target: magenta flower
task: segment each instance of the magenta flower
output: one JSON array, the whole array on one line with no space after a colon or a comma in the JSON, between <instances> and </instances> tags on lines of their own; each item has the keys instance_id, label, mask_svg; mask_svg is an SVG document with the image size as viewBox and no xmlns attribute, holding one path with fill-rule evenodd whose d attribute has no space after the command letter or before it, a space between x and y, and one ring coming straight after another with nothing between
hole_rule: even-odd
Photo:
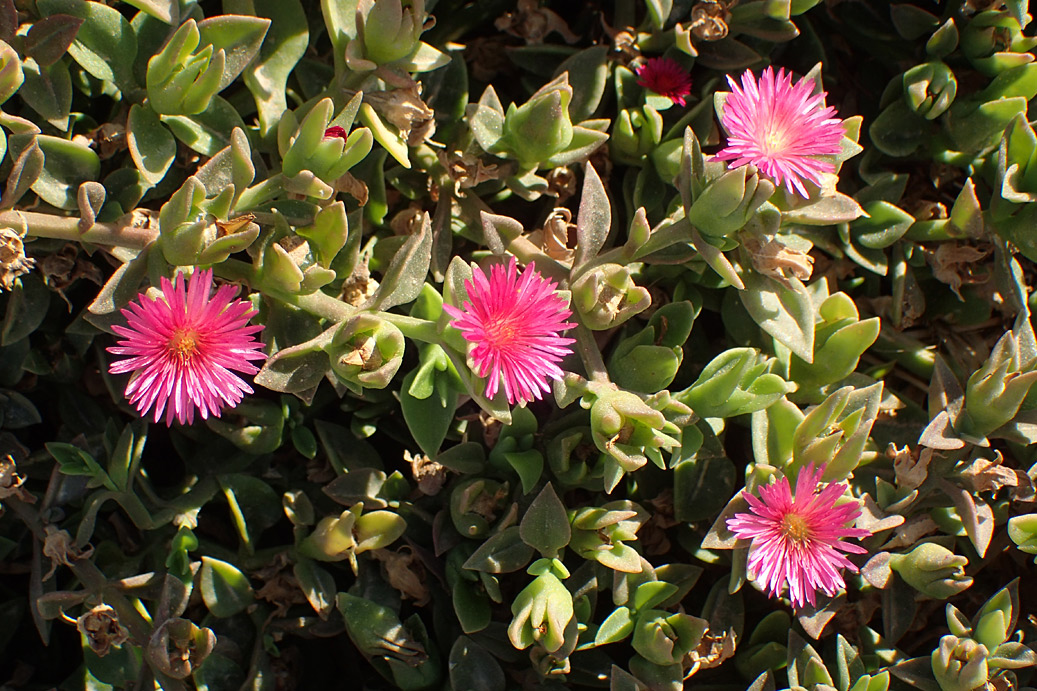
<instances>
[{"instance_id":1,"label":"magenta flower","mask_svg":"<svg viewBox=\"0 0 1037 691\"><path fill-rule=\"evenodd\" d=\"M252 388L230 370L254 375L259 369L249 361L264 359L263 344L254 338L263 326L247 324L256 312L246 300L232 300L238 289L233 285L222 285L211 298L212 270L195 270L188 283L182 273L171 283L165 276L161 280L162 299L154 299L142 294L123 311L128 326L112 326L113 330L124 338L107 350L113 354L130 356L110 365L111 374L133 372L124 394L143 416L154 406L154 421L159 422L164 412L166 425L171 425L174 417L182 424L193 422L196 407L204 420L211 414L219 418L223 406L235 407Z\"/></svg>"},{"instance_id":2,"label":"magenta flower","mask_svg":"<svg viewBox=\"0 0 1037 691\"><path fill-rule=\"evenodd\" d=\"M685 97L691 93L691 76L677 61L667 58L657 57L649 59L637 67L635 71L638 78L638 84L650 91L668 98L676 105L685 106Z\"/></svg>"},{"instance_id":3,"label":"magenta flower","mask_svg":"<svg viewBox=\"0 0 1037 691\"><path fill-rule=\"evenodd\" d=\"M857 567L839 552L866 553L866 548L840 540L847 537L863 538L870 535L870 531L848 527L861 513L857 503L834 504L847 488L843 483L830 483L822 489L817 484L825 468L816 469L812 464L799 471L794 498L791 493L789 481L784 477L777 483L759 488L759 498L743 491L742 495L749 504L751 513L739 513L727 521L727 527L739 537L752 540L747 569L749 577L767 588L771 597L777 596L787 584L790 598L796 607L802 607L806 601L815 606L815 593L819 589L831 597L846 585L840 571L845 568L857 573Z\"/></svg>"},{"instance_id":4,"label":"magenta flower","mask_svg":"<svg viewBox=\"0 0 1037 691\"><path fill-rule=\"evenodd\" d=\"M809 199L802 181L807 180L823 187L823 174L835 171L833 162L822 158L840 153L844 129L832 106L824 106L825 93L813 94L814 83L804 78L792 85L792 75L780 68L777 74L768 66L757 81L750 70L743 73L740 86L728 77L732 90L724 102L721 123L728 135L727 146L716 155L717 159L734 161L729 167L735 168L751 163L780 187L783 183L788 191Z\"/></svg>"},{"instance_id":5,"label":"magenta flower","mask_svg":"<svg viewBox=\"0 0 1037 691\"><path fill-rule=\"evenodd\" d=\"M340 126L333 126L326 129L324 135L324 139L333 138L340 138L346 141L348 134L344 128Z\"/></svg>"},{"instance_id":6,"label":"magenta flower","mask_svg":"<svg viewBox=\"0 0 1037 691\"><path fill-rule=\"evenodd\" d=\"M491 268L489 277L477 266L473 265L473 279L465 282L468 297L460 310L450 305L444 305L444 309L454 318L450 325L457 327L473 346L468 349L476 376L488 378L485 390L487 399L495 396L502 381L508 402L522 404L542 397L542 393L550 390L549 379L560 379L564 374L557 364L571 351L572 338L561 337L559 333L576 325L565 321L571 314L564 299L555 293L556 284L543 278L530 263L519 277L515 257L510 257L507 267L496 265Z\"/></svg>"}]
</instances>

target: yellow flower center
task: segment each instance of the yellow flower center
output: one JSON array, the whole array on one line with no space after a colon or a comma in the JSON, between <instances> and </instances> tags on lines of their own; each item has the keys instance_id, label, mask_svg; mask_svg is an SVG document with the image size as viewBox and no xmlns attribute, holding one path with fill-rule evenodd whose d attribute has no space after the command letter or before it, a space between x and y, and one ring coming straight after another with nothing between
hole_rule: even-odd
<instances>
[{"instance_id":1,"label":"yellow flower center","mask_svg":"<svg viewBox=\"0 0 1037 691\"><path fill-rule=\"evenodd\" d=\"M191 359L197 350L196 332L189 329L178 329L173 335L168 346L171 353L181 362L186 362Z\"/></svg>"},{"instance_id":2,"label":"yellow flower center","mask_svg":"<svg viewBox=\"0 0 1037 691\"><path fill-rule=\"evenodd\" d=\"M519 326L513 318L507 317L506 318L495 320L487 326L485 330L488 341L495 347L510 347L514 342Z\"/></svg>"},{"instance_id":3,"label":"yellow flower center","mask_svg":"<svg viewBox=\"0 0 1037 691\"><path fill-rule=\"evenodd\" d=\"M772 125L768 127L763 139L763 153L767 155L777 154L784 152L787 147L787 132L783 129Z\"/></svg>"},{"instance_id":4,"label":"yellow flower center","mask_svg":"<svg viewBox=\"0 0 1037 691\"><path fill-rule=\"evenodd\" d=\"M797 542L802 542L806 540L810 537L811 531L810 527L805 519L801 516L796 514L790 513L785 516L782 520L781 530L785 536Z\"/></svg>"}]
</instances>

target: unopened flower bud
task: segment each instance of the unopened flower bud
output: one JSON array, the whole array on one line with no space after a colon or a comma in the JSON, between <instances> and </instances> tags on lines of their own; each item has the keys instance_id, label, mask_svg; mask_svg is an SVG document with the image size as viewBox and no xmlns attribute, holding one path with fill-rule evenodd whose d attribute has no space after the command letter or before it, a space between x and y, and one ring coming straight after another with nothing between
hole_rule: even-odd
<instances>
[{"instance_id":1,"label":"unopened flower bud","mask_svg":"<svg viewBox=\"0 0 1037 691\"><path fill-rule=\"evenodd\" d=\"M189 620L180 618L173 618L165 621L156 629L148 644L146 653L151 664L158 670L175 679L185 679L198 669L214 648L217 638L211 629L199 627Z\"/></svg>"},{"instance_id":2,"label":"unopened flower bud","mask_svg":"<svg viewBox=\"0 0 1037 691\"><path fill-rule=\"evenodd\" d=\"M300 177L304 171L310 171L319 181L331 185L368 154L373 144L373 135L368 128L358 128L347 134L345 129L340 126L329 127L334 111L334 104L330 98L325 98L315 104L307 113L300 123L293 112L287 110L278 126L278 148L282 157L282 174L290 180L295 180L297 185L303 185L306 181L305 176Z\"/></svg>"},{"instance_id":3,"label":"unopened flower bud","mask_svg":"<svg viewBox=\"0 0 1037 691\"><path fill-rule=\"evenodd\" d=\"M534 93L527 102L519 106L512 104L507 111L504 124L504 135L508 149L514 153L523 169L537 169L541 164L568 147L573 137L573 126L567 110L573 95L567 72Z\"/></svg>"},{"instance_id":4,"label":"unopened flower bud","mask_svg":"<svg viewBox=\"0 0 1037 691\"><path fill-rule=\"evenodd\" d=\"M686 655L697 648L708 626L706 620L681 613L670 613L662 610L650 609L639 613L632 640L632 646L640 655L654 664L666 666L680 663Z\"/></svg>"},{"instance_id":5,"label":"unopened flower bud","mask_svg":"<svg viewBox=\"0 0 1037 691\"><path fill-rule=\"evenodd\" d=\"M905 97L911 110L931 121L943 114L951 105L955 99L957 83L954 74L947 65L939 60L918 65L905 72L903 78Z\"/></svg>"},{"instance_id":6,"label":"unopened flower bud","mask_svg":"<svg viewBox=\"0 0 1037 691\"><path fill-rule=\"evenodd\" d=\"M932 671L942 691L970 691L984 686L988 680L987 650L985 646L970 639L960 639L952 635L945 635L940 640L939 646L931 655Z\"/></svg>"},{"instance_id":7,"label":"unopened flower bud","mask_svg":"<svg viewBox=\"0 0 1037 691\"><path fill-rule=\"evenodd\" d=\"M512 604L513 619L508 628L509 639L515 648L524 649L536 642L549 652L557 651L564 642L565 630L574 614L573 597L559 579L570 575L559 560L540 559L528 568L528 572L538 577L518 594Z\"/></svg>"},{"instance_id":8,"label":"unopened flower bud","mask_svg":"<svg viewBox=\"0 0 1037 691\"><path fill-rule=\"evenodd\" d=\"M927 596L937 599L946 599L961 592L971 586L972 578L965 575L964 568L968 563L968 558L956 554L938 544L929 542L919 545L907 554L891 556L889 565L910 585Z\"/></svg>"},{"instance_id":9,"label":"unopened flower bud","mask_svg":"<svg viewBox=\"0 0 1037 691\"><path fill-rule=\"evenodd\" d=\"M360 0L357 9L357 21L363 41L363 57L377 65L385 65L407 57L415 51L420 44L420 37L425 28L426 16L424 0L412 0L407 7L399 0ZM358 46L352 46L354 51Z\"/></svg>"},{"instance_id":10,"label":"unopened flower bud","mask_svg":"<svg viewBox=\"0 0 1037 691\"><path fill-rule=\"evenodd\" d=\"M984 365L970 376L966 386L965 399L965 414L960 421L961 431L982 438L1013 419L1033 385L1037 382L1037 360L1027 357L1022 336L1013 331L1005 334L997 343Z\"/></svg>"},{"instance_id":11,"label":"unopened flower bud","mask_svg":"<svg viewBox=\"0 0 1037 691\"><path fill-rule=\"evenodd\" d=\"M405 347L405 340L399 328L373 314L363 313L343 323L339 328L326 350L331 358L331 368L343 383L363 388L383 389L387 386L400 367Z\"/></svg>"},{"instance_id":12,"label":"unopened flower bud","mask_svg":"<svg viewBox=\"0 0 1037 691\"><path fill-rule=\"evenodd\" d=\"M686 390L675 395L679 401L689 406L701 417L726 418L754 412L766 408L786 394L791 388L780 376L767 372L769 366L768 359L753 348L735 348L727 351L713 359L702 372L697 381Z\"/></svg>"},{"instance_id":13,"label":"unopened flower bud","mask_svg":"<svg viewBox=\"0 0 1037 691\"><path fill-rule=\"evenodd\" d=\"M581 322L590 329L603 330L619 325L631 317L641 312L651 305L651 295L647 289L636 285L627 267L612 263L599 266L583 274L573 283L572 290L573 296L572 301L579 313Z\"/></svg>"},{"instance_id":14,"label":"unopened flower bud","mask_svg":"<svg viewBox=\"0 0 1037 691\"><path fill-rule=\"evenodd\" d=\"M207 109L214 95L218 92L224 73L226 57L223 49L214 50L211 44L194 53L200 42L200 33L194 19L188 19L174 34L159 53L149 60L146 75L146 83L150 107L157 113L167 115L188 115L200 113Z\"/></svg>"},{"instance_id":15,"label":"unopened flower bud","mask_svg":"<svg viewBox=\"0 0 1037 691\"><path fill-rule=\"evenodd\" d=\"M451 495L450 506L451 517L455 527L462 535L475 538L483 537L488 534L491 527L497 520L504 508L509 492L508 484L482 478L474 478L456 485Z\"/></svg>"},{"instance_id":16,"label":"unopened flower bud","mask_svg":"<svg viewBox=\"0 0 1037 691\"><path fill-rule=\"evenodd\" d=\"M663 122L661 115L653 107L645 106L641 108L631 108L620 111L615 123L610 144L610 149L614 160L631 165L643 165L645 159L657 146L662 138Z\"/></svg>"},{"instance_id":17,"label":"unopened flower bud","mask_svg":"<svg viewBox=\"0 0 1037 691\"><path fill-rule=\"evenodd\" d=\"M301 553L311 558L328 562L335 562L348 559L355 573L357 568L356 555L387 546L400 537L406 529L406 520L391 511L374 511L363 514L363 503L357 503L338 516L325 517L319 521L313 532L302 541L299 548Z\"/></svg>"},{"instance_id":18,"label":"unopened flower bud","mask_svg":"<svg viewBox=\"0 0 1037 691\"><path fill-rule=\"evenodd\" d=\"M661 451L680 446L680 441L672 435L679 435L680 429L635 394L624 391L617 391L598 397L591 407L591 426L593 439L599 450L615 459L626 472L631 472L645 465L649 458L661 468L665 465Z\"/></svg>"},{"instance_id":19,"label":"unopened flower bud","mask_svg":"<svg viewBox=\"0 0 1037 691\"><path fill-rule=\"evenodd\" d=\"M649 517L642 507L631 501L609 502L602 507L586 507L570 512L572 531L569 547L586 559L594 560L614 570L629 573L639 573L642 569L640 555L631 547L623 543L637 539L637 531Z\"/></svg>"},{"instance_id":20,"label":"unopened flower bud","mask_svg":"<svg viewBox=\"0 0 1037 691\"><path fill-rule=\"evenodd\" d=\"M719 237L729 235L743 228L758 208L771 197L775 189L774 183L759 177L754 167L746 165L725 172L711 182L696 198L687 212L687 220L705 236Z\"/></svg>"}]
</instances>

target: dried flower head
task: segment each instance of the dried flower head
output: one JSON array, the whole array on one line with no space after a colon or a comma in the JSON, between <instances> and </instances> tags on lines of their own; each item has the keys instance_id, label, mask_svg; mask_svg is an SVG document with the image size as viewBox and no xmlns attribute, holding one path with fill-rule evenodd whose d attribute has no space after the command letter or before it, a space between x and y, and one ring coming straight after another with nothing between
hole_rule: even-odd
<instances>
[{"instance_id":1,"label":"dried flower head","mask_svg":"<svg viewBox=\"0 0 1037 691\"><path fill-rule=\"evenodd\" d=\"M20 276L28 273L35 264L35 260L25 257L24 246L21 236L16 232L7 228L0 228L0 286L9 291L14 287L14 281Z\"/></svg>"},{"instance_id":2,"label":"dried flower head","mask_svg":"<svg viewBox=\"0 0 1037 691\"><path fill-rule=\"evenodd\" d=\"M691 93L691 76L677 61L669 58L655 57L648 60L635 69L639 84L650 91L668 98L676 105L685 106L685 97Z\"/></svg>"},{"instance_id":3,"label":"dried flower head","mask_svg":"<svg viewBox=\"0 0 1037 691\"><path fill-rule=\"evenodd\" d=\"M733 161L730 166L735 168L751 163L779 186L784 184L788 192L810 198L803 182L808 180L819 186L824 186L823 174L835 172L834 163L825 157L839 154L844 133L842 121L835 117L835 108L824 105L825 92L814 94L814 81L804 78L793 84L791 74L768 67L757 80L750 70L743 73L740 85L728 77L732 90L727 96L721 116L721 123L728 135L727 146L715 156L721 160Z\"/></svg>"},{"instance_id":4,"label":"dried flower head","mask_svg":"<svg viewBox=\"0 0 1037 691\"><path fill-rule=\"evenodd\" d=\"M128 326L112 326L123 339L108 352L129 357L111 364L110 372L114 374L133 372L125 393L142 415L154 406L154 419L157 423L165 413L165 423L170 426L175 417L181 424L193 422L196 407L204 420L211 414L218 418L224 406L234 407L251 388L231 370L253 375L259 370L251 361L264 359L263 346L254 336L264 327L247 323L256 312L248 301L232 299L238 288L224 284L211 298L212 270L195 271L188 282L181 273L171 282L163 277L161 283L161 300L142 295L122 311Z\"/></svg>"},{"instance_id":5,"label":"dried flower head","mask_svg":"<svg viewBox=\"0 0 1037 691\"><path fill-rule=\"evenodd\" d=\"M844 568L856 573L859 569L840 552L865 553L866 549L858 545L841 541L847 537L863 538L871 535L868 530L846 527L862 513L857 502L834 504L847 488L844 483L831 483L821 488L818 484L825 468L815 469L813 463L799 472L794 497L787 477L759 489L759 498L747 492L742 492L750 508L750 513L739 513L727 521L727 527L740 538L752 539L747 570L750 578L761 583L772 597L779 595L787 584L790 598L796 607L802 607L805 602L816 605L816 591L821 590L831 597L846 585L841 573Z\"/></svg>"},{"instance_id":6,"label":"dried flower head","mask_svg":"<svg viewBox=\"0 0 1037 691\"><path fill-rule=\"evenodd\" d=\"M481 377L488 377L484 395L492 399L502 381L508 403L523 403L542 398L542 393L550 390L549 379L560 379L564 374L557 364L572 351L569 346L575 339L563 337L558 334L576 325L565 321L571 314L563 298L555 293L556 284L543 278L533 265L527 265L522 274L518 276L516 259L511 257L507 266L497 265L491 268L489 277L478 267L473 265L473 278L464 284L469 296L460 309L444 304L444 308L454 319L451 324L458 328L472 345L470 355L475 373Z\"/></svg>"},{"instance_id":7,"label":"dried flower head","mask_svg":"<svg viewBox=\"0 0 1037 691\"><path fill-rule=\"evenodd\" d=\"M117 612L109 605L101 604L82 615L76 620L77 629L85 637L92 651L99 657L103 657L109 653L112 647L120 647L128 640L129 636L127 629L121 625Z\"/></svg>"}]
</instances>

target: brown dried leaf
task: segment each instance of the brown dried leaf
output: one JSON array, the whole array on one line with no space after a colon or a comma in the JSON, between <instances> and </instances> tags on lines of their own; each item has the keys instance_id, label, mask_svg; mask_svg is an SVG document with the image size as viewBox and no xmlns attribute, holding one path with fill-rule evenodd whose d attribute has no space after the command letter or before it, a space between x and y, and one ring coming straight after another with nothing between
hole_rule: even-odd
<instances>
[{"instance_id":1,"label":"brown dried leaf","mask_svg":"<svg viewBox=\"0 0 1037 691\"><path fill-rule=\"evenodd\" d=\"M903 516L898 514L889 515L884 513L869 494L864 494L860 515L855 524L857 528L867 530L874 534L895 528L903 524L905 520Z\"/></svg>"},{"instance_id":2,"label":"brown dried leaf","mask_svg":"<svg viewBox=\"0 0 1037 691\"><path fill-rule=\"evenodd\" d=\"M977 459L967 468L962 473L962 478L970 488L972 492L997 491L1003 487L1018 487L1028 483L1029 478L1022 472L1003 465L1003 458L1000 452L995 451L995 457L993 461L981 458Z\"/></svg>"},{"instance_id":3,"label":"brown dried leaf","mask_svg":"<svg viewBox=\"0 0 1037 691\"><path fill-rule=\"evenodd\" d=\"M419 607L427 604L431 597L429 589L424 585L426 576L424 567L409 546L405 546L396 552L385 549L376 550L371 553L373 557L382 562L383 566L382 570L390 586L399 591L404 597L414 600L414 604Z\"/></svg>"},{"instance_id":4,"label":"brown dried leaf","mask_svg":"<svg viewBox=\"0 0 1037 691\"><path fill-rule=\"evenodd\" d=\"M948 285L958 298L963 300L959 289L963 284L984 283L989 280L990 275L988 271L978 272L979 261L987 257L992 251L988 248L982 249L969 245L952 242L945 242L940 244L936 251L929 254L929 260L933 270L933 276Z\"/></svg>"},{"instance_id":5,"label":"brown dried leaf","mask_svg":"<svg viewBox=\"0 0 1037 691\"><path fill-rule=\"evenodd\" d=\"M923 483L927 476L927 469L933 455L932 449L925 448L919 453L916 449L913 453L908 446L898 450L894 444L890 443L886 452L887 457L892 458L896 477L897 488L910 490L918 488Z\"/></svg>"},{"instance_id":6,"label":"brown dried leaf","mask_svg":"<svg viewBox=\"0 0 1037 691\"><path fill-rule=\"evenodd\" d=\"M510 35L525 40L527 44L542 44L547 35L553 32L558 33L567 43L572 44L578 42L580 37L570 30L565 20L555 12L549 9L540 7L538 0L519 0L515 11L506 13L497 19L494 24L497 29Z\"/></svg>"},{"instance_id":7,"label":"brown dried leaf","mask_svg":"<svg viewBox=\"0 0 1037 691\"><path fill-rule=\"evenodd\" d=\"M773 278L790 288L789 276L793 277L801 281L807 281L811 276L813 269L813 257L799 250L790 248L779 242L772 239L762 243L753 238L748 238L742 243L750 253L750 257L754 267L759 273Z\"/></svg>"},{"instance_id":8,"label":"brown dried leaf","mask_svg":"<svg viewBox=\"0 0 1037 691\"><path fill-rule=\"evenodd\" d=\"M939 530L937 525L928 515L918 515L911 518L897 529L892 538L880 548L884 550L892 550L916 544L921 538Z\"/></svg>"}]
</instances>

